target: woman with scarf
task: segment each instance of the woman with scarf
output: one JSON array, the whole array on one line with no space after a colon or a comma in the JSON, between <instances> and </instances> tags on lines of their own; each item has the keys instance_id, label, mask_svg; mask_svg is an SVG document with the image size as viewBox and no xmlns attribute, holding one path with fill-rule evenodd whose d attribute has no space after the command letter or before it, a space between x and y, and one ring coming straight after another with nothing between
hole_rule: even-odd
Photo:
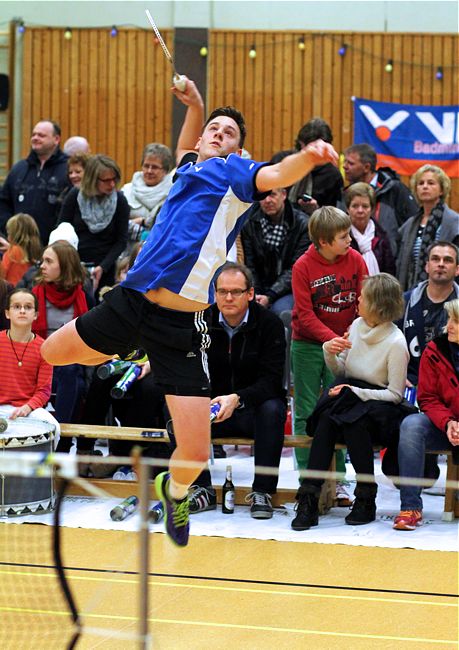
<instances>
[{"instance_id":1,"label":"woman with scarf","mask_svg":"<svg viewBox=\"0 0 459 650\"><path fill-rule=\"evenodd\" d=\"M351 230L351 246L356 250L361 253L367 265L370 276L383 272L395 275L395 261L392 254L391 245L385 231L374 218L376 203L376 196L373 187L367 183L359 182L353 184L346 189L344 196L346 207L352 223Z\"/></svg>"},{"instance_id":2,"label":"woman with scarf","mask_svg":"<svg viewBox=\"0 0 459 650\"><path fill-rule=\"evenodd\" d=\"M447 206L446 202L450 191L451 181L442 169L434 165L426 164L419 168L411 178L411 187L414 195L420 206L419 212L404 223L399 230L399 252L397 260L397 276L404 290L408 290L427 278L427 274L425 269L428 256L428 248L434 241L443 240L459 245L459 214Z\"/></svg>"},{"instance_id":3,"label":"woman with scarf","mask_svg":"<svg viewBox=\"0 0 459 650\"><path fill-rule=\"evenodd\" d=\"M140 241L152 227L158 213L172 186L174 159L170 150L167 146L157 143L152 143L145 146L142 156L141 170L134 173L131 182L124 185L121 190L125 195L130 207L129 236L130 244L128 248L132 248L132 242Z\"/></svg>"},{"instance_id":4,"label":"woman with scarf","mask_svg":"<svg viewBox=\"0 0 459 650\"><path fill-rule=\"evenodd\" d=\"M64 241L58 241L45 248L39 271L35 279L36 283L32 291L38 301L38 316L33 325L33 332L45 339L64 324L84 313L94 304L93 296L83 290L86 274L81 264L78 253L72 245ZM56 395L54 407L56 420L69 423L74 421L76 409L83 393L85 385L84 367L77 364L64 366L55 366L53 376L53 391ZM57 451L68 451L71 445L71 439L62 438L59 442Z\"/></svg>"},{"instance_id":5,"label":"woman with scarf","mask_svg":"<svg viewBox=\"0 0 459 650\"><path fill-rule=\"evenodd\" d=\"M123 193L116 190L120 181L121 173L117 163L106 155L98 154L88 160L80 188L76 187L71 189L63 204L58 223L67 222L72 224L79 239L78 250L81 260L91 271L94 289L96 293L101 286L114 284L116 260L126 247L128 234L129 206Z\"/></svg>"}]
</instances>

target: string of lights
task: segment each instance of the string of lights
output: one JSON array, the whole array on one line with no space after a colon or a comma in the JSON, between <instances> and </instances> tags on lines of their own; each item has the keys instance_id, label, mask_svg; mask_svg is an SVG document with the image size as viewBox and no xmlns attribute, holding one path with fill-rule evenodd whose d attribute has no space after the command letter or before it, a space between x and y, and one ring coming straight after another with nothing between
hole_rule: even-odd
<instances>
[{"instance_id":1,"label":"string of lights","mask_svg":"<svg viewBox=\"0 0 459 650\"><path fill-rule=\"evenodd\" d=\"M336 45L336 52L339 57L344 59L353 53L381 61L385 71L390 74L397 68L407 66L431 69L434 76L439 81L443 80L445 69L457 70L459 66L453 63L440 65L433 63L426 63L389 58L383 56L341 40L343 36L322 32L312 32L299 36L295 34L279 35L272 39L264 38L262 43L252 42L247 51L247 57L254 62L261 50L281 44L291 44L296 42L299 51L305 52L307 48L307 39L313 40L319 36L331 39ZM106 30L113 39L117 38L123 30L134 29L149 30L132 24L124 24L120 25L74 28L68 26L62 29L63 37L66 41L71 41L73 37L73 30L82 29ZM177 42L191 46L196 46L201 57L206 58L209 54L209 46L195 40L176 37ZM18 18L13 20L19 35L25 33L26 25L22 19ZM42 25L34 23L26 26L32 28L51 28L51 25ZM213 47L226 47L222 43Z\"/></svg>"}]
</instances>

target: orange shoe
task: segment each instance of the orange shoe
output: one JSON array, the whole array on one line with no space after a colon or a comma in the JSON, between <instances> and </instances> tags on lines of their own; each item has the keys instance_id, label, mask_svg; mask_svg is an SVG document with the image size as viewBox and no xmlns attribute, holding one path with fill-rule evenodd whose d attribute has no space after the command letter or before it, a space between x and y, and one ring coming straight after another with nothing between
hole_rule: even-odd
<instances>
[{"instance_id":1,"label":"orange shoe","mask_svg":"<svg viewBox=\"0 0 459 650\"><path fill-rule=\"evenodd\" d=\"M397 530L415 530L416 527L421 524L422 520L422 512L415 510L410 510L406 511L401 511L399 515L395 517L393 528Z\"/></svg>"}]
</instances>

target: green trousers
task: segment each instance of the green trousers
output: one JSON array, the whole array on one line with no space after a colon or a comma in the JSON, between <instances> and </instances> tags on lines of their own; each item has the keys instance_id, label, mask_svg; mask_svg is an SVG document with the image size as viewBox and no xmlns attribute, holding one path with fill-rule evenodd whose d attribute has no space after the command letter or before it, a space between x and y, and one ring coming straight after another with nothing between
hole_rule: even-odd
<instances>
[{"instance_id":1,"label":"green trousers","mask_svg":"<svg viewBox=\"0 0 459 650\"><path fill-rule=\"evenodd\" d=\"M332 383L334 376L325 364L322 345L303 341L291 340L291 360L294 383L295 413L293 426L295 435L306 435L306 421L313 411L322 390ZM309 449L296 448L295 453L301 479L303 470L307 468L309 457ZM335 454L336 458L336 471L345 475L345 458L343 450L337 450Z\"/></svg>"}]
</instances>

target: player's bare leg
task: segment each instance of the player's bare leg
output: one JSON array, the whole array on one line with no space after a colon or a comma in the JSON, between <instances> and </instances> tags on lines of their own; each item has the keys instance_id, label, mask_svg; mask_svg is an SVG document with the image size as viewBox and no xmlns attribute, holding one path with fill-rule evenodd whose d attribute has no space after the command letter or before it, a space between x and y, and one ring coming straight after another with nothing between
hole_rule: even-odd
<instances>
[{"instance_id":1,"label":"player's bare leg","mask_svg":"<svg viewBox=\"0 0 459 650\"><path fill-rule=\"evenodd\" d=\"M188 489L207 463L210 445L210 398L202 397L167 395L166 399L173 422L177 446L170 460L170 473L163 473L158 475L155 481L155 485L158 497L162 500L165 512L165 523L168 534L174 543L180 546L185 546L188 542L189 530L188 513ZM191 466L182 466L181 462L191 462Z\"/></svg>"},{"instance_id":2,"label":"player's bare leg","mask_svg":"<svg viewBox=\"0 0 459 650\"><path fill-rule=\"evenodd\" d=\"M45 361L53 365L67 365L77 363L83 365L97 365L111 359L113 355L107 355L100 353L86 345L79 335L75 325L75 320L72 320L57 330L42 343L41 353Z\"/></svg>"}]
</instances>

